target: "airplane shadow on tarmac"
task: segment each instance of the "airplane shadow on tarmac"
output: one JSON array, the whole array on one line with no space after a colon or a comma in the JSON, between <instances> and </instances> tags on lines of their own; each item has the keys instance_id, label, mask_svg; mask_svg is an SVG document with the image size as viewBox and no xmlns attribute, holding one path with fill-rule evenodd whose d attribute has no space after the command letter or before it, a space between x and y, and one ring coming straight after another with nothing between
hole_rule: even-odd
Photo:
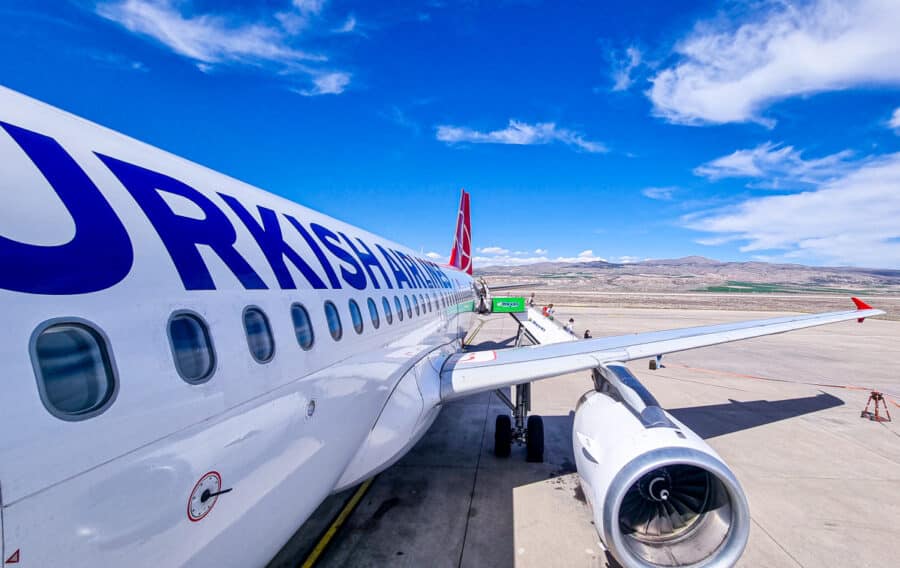
<instances>
[{"instance_id":1,"label":"airplane shadow on tarmac","mask_svg":"<svg viewBox=\"0 0 900 568\"><path fill-rule=\"evenodd\" d=\"M843 405L843 400L827 393L821 392L813 396L773 401L763 400L744 402L729 399L729 403L712 405L669 409L668 412L704 439L708 439L807 414Z\"/></svg>"}]
</instances>

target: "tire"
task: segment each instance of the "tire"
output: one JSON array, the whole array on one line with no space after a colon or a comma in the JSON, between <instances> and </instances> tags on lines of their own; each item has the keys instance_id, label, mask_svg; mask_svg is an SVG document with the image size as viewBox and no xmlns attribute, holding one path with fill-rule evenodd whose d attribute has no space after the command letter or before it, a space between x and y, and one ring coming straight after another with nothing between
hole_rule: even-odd
<instances>
[{"instance_id":1,"label":"tire","mask_svg":"<svg viewBox=\"0 0 900 568\"><path fill-rule=\"evenodd\" d=\"M544 427L542 417L536 415L528 416L527 425L526 448L526 461L534 463L542 463L544 450Z\"/></svg>"},{"instance_id":2,"label":"tire","mask_svg":"<svg viewBox=\"0 0 900 568\"><path fill-rule=\"evenodd\" d=\"M510 416L506 415L497 415L495 423L494 448L494 456L506 458L510 456L512 439L512 429Z\"/></svg>"},{"instance_id":3,"label":"tire","mask_svg":"<svg viewBox=\"0 0 900 568\"><path fill-rule=\"evenodd\" d=\"M649 362L649 369L652 370L657 370L658 366L656 359L651 359Z\"/></svg>"}]
</instances>

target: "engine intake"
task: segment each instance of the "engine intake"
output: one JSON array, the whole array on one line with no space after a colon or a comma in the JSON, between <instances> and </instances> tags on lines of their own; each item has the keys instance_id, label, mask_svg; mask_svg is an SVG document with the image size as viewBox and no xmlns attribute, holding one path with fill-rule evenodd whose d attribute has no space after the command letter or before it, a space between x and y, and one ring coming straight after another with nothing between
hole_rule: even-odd
<instances>
[{"instance_id":1,"label":"engine intake","mask_svg":"<svg viewBox=\"0 0 900 568\"><path fill-rule=\"evenodd\" d=\"M749 510L742 490L730 470L720 461L708 454L688 448L663 448L643 455L629 463L614 479L606 495L603 520L608 548L625 566L731 566L737 561L744 549L749 531Z\"/></svg>"},{"instance_id":2,"label":"engine intake","mask_svg":"<svg viewBox=\"0 0 900 568\"><path fill-rule=\"evenodd\" d=\"M750 515L745 495L733 473L703 440L663 410L624 365L613 364L599 368L594 375L596 389L583 397L576 411L573 438L577 465L582 484L592 508L598 533L612 555L625 567L698 567L731 566L736 563L745 548L749 533Z\"/></svg>"}]
</instances>

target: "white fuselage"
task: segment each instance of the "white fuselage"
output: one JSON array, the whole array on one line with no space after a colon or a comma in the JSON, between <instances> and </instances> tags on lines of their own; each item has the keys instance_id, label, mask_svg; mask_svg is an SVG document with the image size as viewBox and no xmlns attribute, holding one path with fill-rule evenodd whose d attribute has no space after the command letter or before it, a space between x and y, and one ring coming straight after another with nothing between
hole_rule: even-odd
<instances>
[{"instance_id":1,"label":"white fuselage","mask_svg":"<svg viewBox=\"0 0 900 568\"><path fill-rule=\"evenodd\" d=\"M363 480L396 461L426 431L439 410L439 372L444 358L459 350L472 313L472 280L466 273L422 259L407 248L93 124L0 87L0 303L4 316L0 354L3 384L0 418L0 488L3 560L18 550L22 566L211 565L264 565L328 494ZM47 403L36 345L42 330L69 323L89 328L105 341L115 390L101 407L87 414L66 416ZM214 357L214 371L201 381L189 382L176 369L168 321L178 313L190 313L206 324ZM246 307L258 307L268 319L275 353L263 364L251 355L243 318ZM217 472L227 493L213 498L211 509L199 520L190 519L189 501L196 485L208 472ZM307 350L299 345L290 310L298 302L308 311L315 340ZM330 300L337 308L342 324L342 338L333 340L323 306ZM347 305L351 299L359 304L364 329L356 331ZM380 322L376 329L368 307L371 297ZM419 303L408 315L405 298ZM383 298L390 304L392 323L388 323Z\"/></svg>"}]
</instances>

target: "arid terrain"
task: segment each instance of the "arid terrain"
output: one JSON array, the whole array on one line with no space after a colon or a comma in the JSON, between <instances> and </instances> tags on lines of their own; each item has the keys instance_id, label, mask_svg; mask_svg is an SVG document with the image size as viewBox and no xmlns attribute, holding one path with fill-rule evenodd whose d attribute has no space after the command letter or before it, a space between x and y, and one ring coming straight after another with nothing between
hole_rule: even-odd
<instances>
[{"instance_id":1,"label":"arid terrain","mask_svg":"<svg viewBox=\"0 0 900 568\"><path fill-rule=\"evenodd\" d=\"M616 264L601 262L569 264L561 263L544 263L514 267L486 267L477 271L476 276L483 276L488 285L534 284L521 289L501 294L528 296L533 291L539 304L553 303L564 306L597 306L664 309L696 309L815 312L850 308L849 296L857 296L888 312L887 319L900 320L900 270L836 267L814 267L792 264L772 264L760 262L721 262L701 257L687 257L679 259L648 261L630 264Z\"/></svg>"}]
</instances>

